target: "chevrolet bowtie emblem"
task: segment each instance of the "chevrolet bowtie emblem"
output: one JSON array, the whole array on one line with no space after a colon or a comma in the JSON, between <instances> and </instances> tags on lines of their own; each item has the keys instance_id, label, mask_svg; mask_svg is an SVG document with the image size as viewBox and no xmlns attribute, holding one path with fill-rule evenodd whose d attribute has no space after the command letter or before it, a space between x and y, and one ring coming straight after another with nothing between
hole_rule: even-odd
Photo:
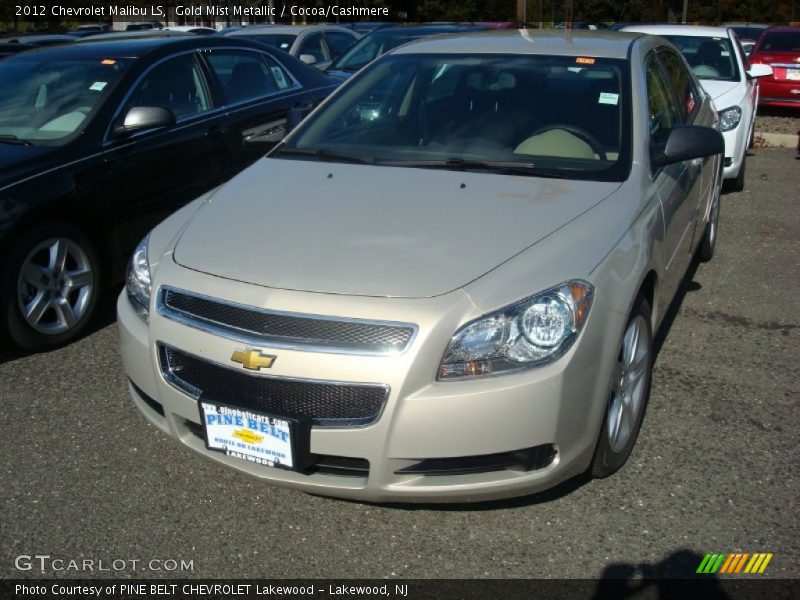
<instances>
[{"instance_id":1,"label":"chevrolet bowtie emblem","mask_svg":"<svg viewBox=\"0 0 800 600\"><path fill-rule=\"evenodd\" d=\"M235 350L231 357L231 361L241 364L245 369L252 370L259 370L263 368L271 368L276 359L276 356L265 354L258 350L250 349Z\"/></svg>"}]
</instances>

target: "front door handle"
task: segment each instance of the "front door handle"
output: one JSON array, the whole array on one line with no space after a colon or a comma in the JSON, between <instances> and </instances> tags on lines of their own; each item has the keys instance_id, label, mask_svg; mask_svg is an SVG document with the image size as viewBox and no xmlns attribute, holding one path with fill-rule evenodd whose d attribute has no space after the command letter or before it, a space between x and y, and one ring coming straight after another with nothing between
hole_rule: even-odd
<instances>
[{"instance_id":1,"label":"front door handle","mask_svg":"<svg viewBox=\"0 0 800 600\"><path fill-rule=\"evenodd\" d=\"M206 136L210 138L218 139L222 137L227 134L227 128L217 125L213 125L206 131Z\"/></svg>"}]
</instances>

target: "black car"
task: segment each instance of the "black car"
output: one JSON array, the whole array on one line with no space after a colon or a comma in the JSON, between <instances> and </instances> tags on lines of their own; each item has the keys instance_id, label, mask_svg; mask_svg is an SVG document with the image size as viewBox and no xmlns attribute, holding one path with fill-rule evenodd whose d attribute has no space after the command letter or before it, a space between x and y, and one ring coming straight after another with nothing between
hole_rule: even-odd
<instances>
[{"instance_id":1,"label":"black car","mask_svg":"<svg viewBox=\"0 0 800 600\"><path fill-rule=\"evenodd\" d=\"M0 42L0 59L3 59L9 56L16 54L25 50L31 49L36 46L18 43L10 43Z\"/></svg>"},{"instance_id":2,"label":"black car","mask_svg":"<svg viewBox=\"0 0 800 600\"><path fill-rule=\"evenodd\" d=\"M91 318L103 289L122 278L125 260L141 237L159 221L185 203L214 188L266 153L285 134L287 117L293 108L303 109L321 102L336 86L331 79L290 56L249 41L215 37L175 37L80 43L57 48L31 50L0 61L0 218L0 336L30 350L48 349L74 339Z\"/></svg>"}]
</instances>

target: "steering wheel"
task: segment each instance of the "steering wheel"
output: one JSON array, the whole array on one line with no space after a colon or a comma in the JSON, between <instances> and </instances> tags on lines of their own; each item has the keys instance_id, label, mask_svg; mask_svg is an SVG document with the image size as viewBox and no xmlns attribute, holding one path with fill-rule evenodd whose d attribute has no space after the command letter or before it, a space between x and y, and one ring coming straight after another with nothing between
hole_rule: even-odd
<instances>
[{"instance_id":1,"label":"steering wheel","mask_svg":"<svg viewBox=\"0 0 800 600\"><path fill-rule=\"evenodd\" d=\"M554 130L561 130L569 132L588 144L594 153L598 155L601 160L607 160L606 154L598 140L587 131L574 125L565 123L557 123L542 127L533 132L530 137L532 137Z\"/></svg>"}]
</instances>

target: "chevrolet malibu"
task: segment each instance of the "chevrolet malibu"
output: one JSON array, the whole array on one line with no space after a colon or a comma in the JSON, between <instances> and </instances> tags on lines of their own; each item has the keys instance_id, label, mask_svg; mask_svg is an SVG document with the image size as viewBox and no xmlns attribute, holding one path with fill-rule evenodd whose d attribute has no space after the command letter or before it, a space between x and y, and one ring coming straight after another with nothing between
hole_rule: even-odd
<instances>
[{"instance_id":1,"label":"chevrolet malibu","mask_svg":"<svg viewBox=\"0 0 800 600\"><path fill-rule=\"evenodd\" d=\"M122 354L134 403L154 426L202 455L268 482L314 493L371 501L471 501L521 495L545 489L585 471L602 478L618 471L632 451L647 405L654 354L652 337L693 258L711 259L717 237L723 144L709 100L676 50L659 38L632 34L514 31L419 40L395 49L360 72L307 118L265 158L164 221L135 250L118 307Z\"/></svg>"}]
</instances>

